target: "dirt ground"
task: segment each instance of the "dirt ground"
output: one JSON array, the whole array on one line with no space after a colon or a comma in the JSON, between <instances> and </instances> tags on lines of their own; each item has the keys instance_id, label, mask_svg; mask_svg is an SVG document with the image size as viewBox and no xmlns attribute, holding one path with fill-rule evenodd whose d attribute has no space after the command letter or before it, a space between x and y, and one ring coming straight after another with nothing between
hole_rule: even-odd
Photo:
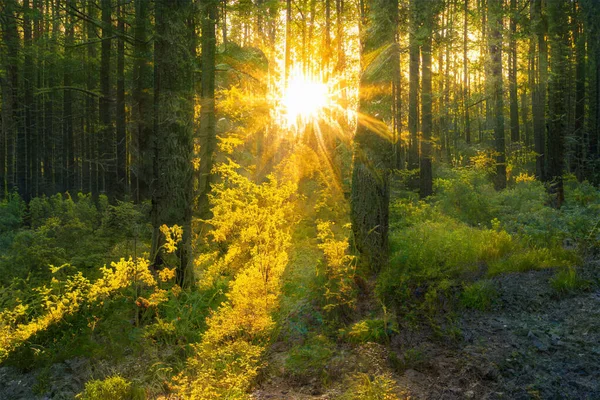
<instances>
[{"instance_id":1,"label":"dirt ground","mask_svg":"<svg viewBox=\"0 0 600 400\"><path fill-rule=\"evenodd\" d=\"M490 312L464 311L457 315L458 339L444 342L422 332L404 331L392 340L391 348L382 350L381 359L389 358L390 351L403 355L410 348L419 358L400 374L392 372L405 398L420 399L600 399L600 262L589 262L577 272L592 283L591 289L566 296L558 296L548 283L555 271L546 270L502 276L492 279L501 297ZM280 376L271 376L252 395L257 399L336 399L344 389L344 381L333 382L324 386L316 382L298 386ZM349 355L350 364L358 360Z\"/></svg>"}]
</instances>

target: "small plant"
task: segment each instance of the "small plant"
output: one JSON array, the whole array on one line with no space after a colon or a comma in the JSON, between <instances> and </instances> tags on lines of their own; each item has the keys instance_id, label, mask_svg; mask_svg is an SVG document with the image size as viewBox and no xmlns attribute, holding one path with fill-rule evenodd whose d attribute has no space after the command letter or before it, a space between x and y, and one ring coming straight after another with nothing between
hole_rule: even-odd
<instances>
[{"instance_id":1,"label":"small plant","mask_svg":"<svg viewBox=\"0 0 600 400\"><path fill-rule=\"evenodd\" d=\"M419 349L415 348L407 349L400 357L394 352L390 352L389 360L393 368L399 373L401 373L409 369L418 370L424 366L426 362L425 354Z\"/></svg>"},{"instance_id":2,"label":"small plant","mask_svg":"<svg viewBox=\"0 0 600 400\"><path fill-rule=\"evenodd\" d=\"M349 376L349 385L348 390L340 397L344 400L393 400L400 399L395 381L388 375L380 375L374 376L364 373L357 373Z\"/></svg>"},{"instance_id":3,"label":"small plant","mask_svg":"<svg viewBox=\"0 0 600 400\"><path fill-rule=\"evenodd\" d=\"M388 342L390 335L398 332L398 328L396 324L384 321L383 319L365 319L354 324L350 327L341 331L343 337L345 337L348 342L355 343L365 343L369 342L384 343Z\"/></svg>"},{"instance_id":4,"label":"small plant","mask_svg":"<svg viewBox=\"0 0 600 400\"><path fill-rule=\"evenodd\" d=\"M496 300L498 296L498 293L492 282L488 280L482 280L477 282L467 285L461 295L461 304L467 308L476 309L482 311L489 310Z\"/></svg>"},{"instance_id":5,"label":"small plant","mask_svg":"<svg viewBox=\"0 0 600 400\"><path fill-rule=\"evenodd\" d=\"M558 294L563 295L569 294L579 290L587 290L590 286L590 282L578 276L576 269L572 267L560 269L550 280L550 283L553 288Z\"/></svg>"},{"instance_id":6,"label":"small plant","mask_svg":"<svg viewBox=\"0 0 600 400\"><path fill-rule=\"evenodd\" d=\"M145 399L146 397L144 391L138 388L130 382L117 375L115 376L109 377L104 380L93 380L86 383L84 391L77 396L78 399L83 400L132 400Z\"/></svg>"},{"instance_id":7,"label":"small plant","mask_svg":"<svg viewBox=\"0 0 600 400\"><path fill-rule=\"evenodd\" d=\"M301 383L308 383L312 378L316 376L323 380L326 376L326 365L333 355L333 347L328 338L322 335L317 335L308 339L303 345L295 347L291 349L285 363L287 374Z\"/></svg>"}]
</instances>

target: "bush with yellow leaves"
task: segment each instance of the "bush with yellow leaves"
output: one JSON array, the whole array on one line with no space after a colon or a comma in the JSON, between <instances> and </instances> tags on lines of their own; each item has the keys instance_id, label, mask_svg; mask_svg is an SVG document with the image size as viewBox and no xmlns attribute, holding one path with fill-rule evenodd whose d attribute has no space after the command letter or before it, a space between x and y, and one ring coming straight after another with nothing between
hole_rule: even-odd
<instances>
[{"instance_id":1,"label":"bush with yellow leaves","mask_svg":"<svg viewBox=\"0 0 600 400\"><path fill-rule=\"evenodd\" d=\"M178 376L174 382L183 398L202 399L229 398L243 398L262 367L262 357L275 324L272 315L277 308L282 275L287 264L292 229L298 219L296 208L297 188L301 174L289 174L289 163L280 168L286 169L286 180L271 174L265 183L257 184L239 172L240 166L231 161L216 168L223 180L212 188L213 218L207 222L213 226L211 236L213 245L227 251L216 251L207 256L200 257L197 266L204 269L201 274L200 286L207 289L221 279L229 279L227 299L207 320L207 328L200 343L194 345L195 355L188 359L186 371Z\"/></svg>"}]
</instances>

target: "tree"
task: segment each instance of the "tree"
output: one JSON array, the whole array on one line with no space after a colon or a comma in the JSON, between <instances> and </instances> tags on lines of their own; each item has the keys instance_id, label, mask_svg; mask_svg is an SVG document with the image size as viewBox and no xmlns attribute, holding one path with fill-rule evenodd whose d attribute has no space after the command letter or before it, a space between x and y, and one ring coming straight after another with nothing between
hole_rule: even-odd
<instances>
[{"instance_id":1,"label":"tree","mask_svg":"<svg viewBox=\"0 0 600 400\"><path fill-rule=\"evenodd\" d=\"M491 81L490 85L494 108L494 135L496 158L496 174L494 183L497 191L506 187L506 169L505 146L504 119L503 84L502 65L502 0L489 0L489 26L490 30L489 47Z\"/></svg>"},{"instance_id":2,"label":"tree","mask_svg":"<svg viewBox=\"0 0 600 400\"><path fill-rule=\"evenodd\" d=\"M437 6L432 1L425 12L424 31L424 38L421 51L422 55L422 92L421 96L422 106L421 141L420 164L420 197L423 198L430 196L433 192L432 173L432 74L431 72L433 27L435 14L433 9Z\"/></svg>"},{"instance_id":3,"label":"tree","mask_svg":"<svg viewBox=\"0 0 600 400\"><path fill-rule=\"evenodd\" d=\"M384 85L389 87L390 80L378 80L377 74L369 74L369 65L363 65L359 90L358 123L354 141L351 201L351 216L355 243L365 262L374 272L380 270L387 261L388 251L389 189L389 171L392 155L391 139L387 125L371 117L374 104L378 99L374 97L375 89ZM362 55L368 54L382 46L394 44L393 29L389 29L392 22L387 0L373 0L365 2L367 16L367 25L361 51Z\"/></svg>"},{"instance_id":4,"label":"tree","mask_svg":"<svg viewBox=\"0 0 600 400\"><path fill-rule=\"evenodd\" d=\"M192 159L193 151L194 81L195 59L191 52L194 32L191 22L193 5L192 0L157 0L155 4L156 34L154 46L154 93L155 97L154 110L155 121L153 147L152 213L153 234L152 251L155 267L162 264L160 227L164 224L169 226L178 225L183 228L183 238L178 248L177 254L179 263L177 270L177 282L182 286L189 286L194 280L191 259L191 229L193 190L193 174Z\"/></svg>"},{"instance_id":5,"label":"tree","mask_svg":"<svg viewBox=\"0 0 600 400\"><path fill-rule=\"evenodd\" d=\"M534 140L534 149L536 153L536 175L541 181L546 181L546 126L545 119L546 95L548 75L548 57L546 37L547 26L545 16L542 9L542 0L534 0L531 7L531 16L533 27L535 34L532 39L536 45L538 55L536 65L536 84L532 92L532 105Z\"/></svg>"},{"instance_id":6,"label":"tree","mask_svg":"<svg viewBox=\"0 0 600 400\"><path fill-rule=\"evenodd\" d=\"M216 45L216 26L217 4L216 0L211 0L204 3L202 9L202 32L201 47L202 51L201 100L201 111L199 135L200 152L199 156L200 161L198 185L199 189L198 199L199 215L204 219L209 218L210 206L208 196L211 190L211 173L213 165L213 158L216 145L215 104L215 67Z\"/></svg>"},{"instance_id":7,"label":"tree","mask_svg":"<svg viewBox=\"0 0 600 400\"><path fill-rule=\"evenodd\" d=\"M549 112L548 131L548 168L549 192L556 195L554 206L559 208L564 201L564 193L562 175L564 166L564 134L566 127L566 111L565 102L567 77L566 72L568 42L568 10L565 2L553 1L548 1L548 32L550 40L550 55L549 64L551 73L548 85L548 108Z\"/></svg>"},{"instance_id":8,"label":"tree","mask_svg":"<svg viewBox=\"0 0 600 400\"><path fill-rule=\"evenodd\" d=\"M148 40L149 18L149 0L135 0L134 40L133 91L133 105L132 109L135 126L132 136L132 155L133 161L132 178L134 190L134 199L139 202L150 197L150 188L152 177L152 142L154 135L153 111L152 101L153 79L151 66L152 58L152 51Z\"/></svg>"},{"instance_id":9,"label":"tree","mask_svg":"<svg viewBox=\"0 0 600 400\"><path fill-rule=\"evenodd\" d=\"M409 79L408 122L408 128L410 137L408 159L408 163L409 169L414 169L418 168L419 157L418 124L418 101L419 79L419 57L420 51L418 33L419 35L420 19L419 3L418 0L410 0L410 21L409 44Z\"/></svg>"}]
</instances>

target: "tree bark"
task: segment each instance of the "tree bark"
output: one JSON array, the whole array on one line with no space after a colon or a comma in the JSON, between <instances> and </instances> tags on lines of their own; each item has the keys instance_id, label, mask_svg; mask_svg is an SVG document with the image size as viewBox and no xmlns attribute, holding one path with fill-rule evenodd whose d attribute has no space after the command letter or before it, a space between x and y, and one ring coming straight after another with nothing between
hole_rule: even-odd
<instances>
[{"instance_id":1,"label":"tree bark","mask_svg":"<svg viewBox=\"0 0 600 400\"><path fill-rule=\"evenodd\" d=\"M489 46L491 77L492 82L490 86L494 107L494 118L495 122L494 131L494 135L496 158L496 174L494 183L497 190L500 190L506 187L506 170L505 147L504 118L503 84L502 65L502 0L489 0L489 17L490 31Z\"/></svg>"},{"instance_id":2,"label":"tree bark","mask_svg":"<svg viewBox=\"0 0 600 400\"><path fill-rule=\"evenodd\" d=\"M189 287L194 281L191 259L191 226L193 194L193 170L192 163L193 149L194 81L195 59L191 52L194 39L193 27L189 22L192 17L192 0L156 0L155 5L156 34L154 60L155 128L152 191L152 219L153 227L152 254L155 266L162 264L161 245L164 239L160 237L159 227L165 224L169 226L178 225L183 228L183 239L178 248L177 282L183 287Z\"/></svg>"}]
</instances>

